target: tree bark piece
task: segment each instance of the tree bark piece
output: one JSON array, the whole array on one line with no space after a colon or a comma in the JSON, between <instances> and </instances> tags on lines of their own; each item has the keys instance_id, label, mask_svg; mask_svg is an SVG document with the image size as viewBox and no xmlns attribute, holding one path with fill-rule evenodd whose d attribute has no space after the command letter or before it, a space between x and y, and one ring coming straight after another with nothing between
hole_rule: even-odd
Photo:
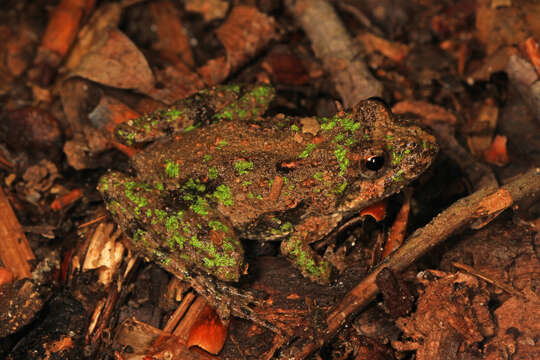
<instances>
[{"instance_id":1,"label":"tree bark piece","mask_svg":"<svg viewBox=\"0 0 540 360\"><path fill-rule=\"evenodd\" d=\"M349 108L364 99L375 96L381 96L383 88L381 83L372 76L366 65L359 57L359 50L348 33L331 5L325 0L291 0L286 2L289 10L293 13L311 41L313 50L318 58L322 61L325 68L331 75L335 84L336 88L342 99L345 107Z\"/></svg>"},{"instance_id":2,"label":"tree bark piece","mask_svg":"<svg viewBox=\"0 0 540 360\"><path fill-rule=\"evenodd\" d=\"M20 224L17 219L9 202L2 188L0 186L0 259L8 270L9 269L16 279L27 278L31 276L31 268L29 261L34 260L34 255L30 247Z\"/></svg>"},{"instance_id":3,"label":"tree bark piece","mask_svg":"<svg viewBox=\"0 0 540 360\"><path fill-rule=\"evenodd\" d=\"M386 268L399 272L405 269L430 250L441 243L455 233L480 221L484 225L493 219L504 210L508 208L521 199L537 196L540 192L540 168L533 168L524 174L515 178L507 184L498 188L487 187L459 200L441 213L425 226L415 231L404 244L360 283L346 295L342 301L327 317L327 330L316 339L301 339L295 343L288 349L282 353L282 358L288 358L303 359L333 337L350 316L362 309L374 299L379 291L375 281L379 272Z\"/></svg>"}]
</instances>

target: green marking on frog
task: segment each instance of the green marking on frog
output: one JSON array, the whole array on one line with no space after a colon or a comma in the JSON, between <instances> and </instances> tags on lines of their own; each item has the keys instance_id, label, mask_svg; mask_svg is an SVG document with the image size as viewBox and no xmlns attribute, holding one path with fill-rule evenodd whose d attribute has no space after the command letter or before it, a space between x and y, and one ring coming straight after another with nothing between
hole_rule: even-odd
<instances>
[{"instance_id":1,"label":"green marking on frog","mask_svg":"<svg viewBox=\"0 0 540 360\"><path fill-rule=\"evenodd\" d=\"M244 175L249 173L249 171L253 170L254 165L253 162L244 160L238 160L234 163L234 167L238 175Z\"/></svg>"},{"instance_id":2,"label":"green marking on frog","mask_svg":"<svg viewBox=\"0 0 540 360\"><path fill-rule=\"evenodd\" d=\"M340 134L336 135L332 141L335 142L339 143L341 141L345 138L345 134L343 133L338 133Z\"/></svg>"},{"instance_id":3,"label":"green marking on frog","mask_svg":"<svg viewBox=\"0 0 540 360\"><path fill-rule=\"evenodd\" d=\"M208 225L212 230L217 231L221 231L227 233L230 231L228 227L219 221L215 220L212 220L208 222Z\"/></svg>"},{"instance_id":4,"label":"green marking on frog","mask_svg":"<svg viewBox=\"0 0 540 360\"><path fill-rule=\"evenodd\" d=\"M350 112L318 120L319 126L317 134L304 133L300 118L277 115L270 119L260 117L273 93L270 89L233 86L228 94L223 87L202 91L197 95L179 102L174 109L185 113L169 113L171 117L179 116L176 120L166 121L164 113L155 112L139 121L124 124L121 129L135 141L147 142L169 134L183 134L151 145L133 157L134 171L142 182L151 184L151 189L136 189L132 191L147 199L148 204L140 209L140 215L135 213L136 204L124 194L129 176L120 174L108 177L107 185L99 186L115 218L128 234L133 234L138 226L150 232L141 237L136 247L150 258L155 248L165 252L182 269L204 275L213 275L219 280L239 279L243 268L243 248L235 234L248 236L261 235L261 240L275 240L277 235L285 239L282 243L283 253L311 280L321 283L329 281L330 266L310 247L310 243L333 230L346 214L353 214L373 199L360 192L378 185L376 197L386 197L402 188L402 184L393 181L408 181L418 176L434 156L433 137L417 128L395 124L385 108L371 101L356 105ZM381 149L389 154L391 169L371 178L364 177L359 166L352 166L352 161L380 153ZM286 209L298 203L306 203L306 214L294 224L281 222L290 217ZM282 195L275 201L268 194L277 175L283 178ZM219 117L199 119L200 106L210 109ZM261 214L275 214L279 222L268 223ZM312 219L323 228L311 234ZM208 127L192 129L185 124L200 125L210 123ZM239 158L252 165L243 166L235 165ZM167 170L166 159L175 161ZM237 134L249 135L249 143ZM328 199L324 210L317 206ZM147 135L148 123L155 127ZM248 160L256 159L257 167ZM178 209L185 210L182 215L177 214ZM317 140L308 141L312 134ZM279 164L291 164L285 168ZM144 243L149 245L145 253ZM410 147L411 153L403 152Z\"/></svg>"},{"instance_id":5,"label":"green marking on frog","mask_svg":"<svg viewBox=\"0 0 540 360\"><path fill-rule=\"evenodd\" d=\"M345 181L341 183L332 190L332 192L336 194L340 194L344 192L347 186L347 182Z\"/></svg>"},{"instance_id":6,"label":"green marking on frog","mask_svg":"<svg viewBox=\"0 0 540 360\"><path fill-rule=\"evenodd\" d=\"M165 168L165 172L168 177L171 178L178 178L179 174L179 163L178 165L175 161L169 160L167 160Z\"/></svg>"},{"instance_id":7,"label":"green marking on frog","mask_svg":"<svg viewBox=\"0 0 540 360\"><path fill-rule=\"evenodd\" d=\"M127 198L133 202L137 206L133 209L136 215L140 215L140 209L148 205L148 200L139 192L148 188L146 184L139 183L132 181L129 182L125 183L125 194Z\"/></svg>"},{"instance_id":8,"label":"green marking on frog","mask_svg":"<svg viewBox=\"0 0 540 360\"><path fill-rule=\"evenodd\" d=\"M300 268L303 271L316 278L320 278L322 276L328 276L330 269L330 265L326 260L321 260L317 265L312 256L304 249L305 245L299 237L295 235L292 235L288 242L287 246L289 247L289 256L293 257L295 262Z\"/></svg>"},{"instance_id":9,"label":"green marking on frog","mask_svg":"<svg viewBox=\"0 0 540 360\"><path fill-rule=\"evenodd\" d=\"M173 233L179 228L179 222L177 217L173 216L169 216L167 219L165 225L168 232Z\"/></svg>"},{"instance_id":10,"label":"green marking on frog","mask_svg":"<svg viewBox=\"0 0 540 360\"><path fill-rule=\"evenodd\" d=\"M216 167L211 167L208 169L207 176L210 180L212 180L217 179L219 175L218 171Z\"/></svg>"},{"instance_id":11,"label":"green marking on frog","mask_svg":"<svg viewBox=\"0 0 540 360\"><path fill-rule=\"evenodd\" d=\"M403 181L404 180L403 175L404 171L401 169L400 169L391 177L392 181L397 182Z\"/></svg>"},{"instance_id":12,"label":"green marking on frog","mask_svg":"<svg viewBox=\"0 0 540 360\"><path fill-rule=\"evenodd\" d=\"M162 116L167 122L171 122L174 121L184 113L180 110L174 108L164 112Z\"/></svg>"},{"instance_id":13,"label":"green marking on frog","mask_svg":"<svg viewBox=\"0 0 540 360\"><path fill-rule=\"evenodd\" d=\"M189 126L184 129L184 133L186 133L194 130L199 126L195 125L191 125Z\"/></svg>"},{"instance_id":14,"label":"green marking on frog","mask_svg":"<svg viewBox=\"0 0 540 360\"><path fill-rule=\"evenodd\" d=\"M212 195L214 197L222 204L226 206L232 206L234 203L232 196L231 190L227 185L221 184L216 189Z\"/></svg>"},{"instance_id":15,"label":"green marking on frog","mask_svg":"<svg viewBox=\"0 0 540 360\"><path fill-rule=\"evenodd\" d=\"M300 159L304 159L307 158L316 147L316 144L310 143L308 143L305 148L298 156Z\"/></svg>"},{"instance_id":16,"label":"green marking on frog","mask_svg":"<svg viewBox=\"0 0 540 360\"><path fill-rule=\"evenodd\" d=\"M197 196L195 201L196 202L189 206L196 214L203 215L203 216L209 214L209 207L208 203L205 199L200 196Z\"/></svg>"},{"instance_id":17,"label":"green marking on frog","mask_svg":"<svg viewBox=\"0 0 540 360\"><path fill-rule=\"evenodd\" d=\"M158 221L161 221L167 217L167 212L161 209L154 209L154 213Z\"/></svg>"},{"instance_id":18,"label":"green marking on frog","mask_svg":"<svg viewBox=\"0 0 540 360\"><path fill-rule=\"evenodd\" d=\"M400 153L394 152L393 150L392 155L392 160L391 162L393 166L399 165L404 157L412 151L410 149L406 149L406 150Z\"/></svg>"},{"instance_id":19,"label":"green marking on frog","mask_svg":"<svg viewBox=\"0 0 540 360\"><path fill-rule=\"evenodd\" d=\"M115 133L118 133L116 134L125 140L126 144L131 145L133 144L136 137L136 133L134 132L126 132L122 130L119 130Z\"/></svg>"},{"instance_id":20,"label":"green marking on frog","mask_svg":"<svg viewBox=\"0 0 540 360\"><path fill-rule=\"evenodd\" d=\"M228 143L226 140L223 139L219 141L216 146L217 149L220 150L229 144Z\"/></svg>"},{"instance_id":21,"label":"green marking on frog","mask_svg":"<svg viewBox=\"0 0 540 360\"><path fill-rule=\"evenodd\" d=\"M346 170L347 170L349 164L349 160L346 155L347 153L347 149L340 145L339 144L334 152L334 154L338 162L340 169L339 175L342 176L344 175Z\"/></svg>"}]
</instances>

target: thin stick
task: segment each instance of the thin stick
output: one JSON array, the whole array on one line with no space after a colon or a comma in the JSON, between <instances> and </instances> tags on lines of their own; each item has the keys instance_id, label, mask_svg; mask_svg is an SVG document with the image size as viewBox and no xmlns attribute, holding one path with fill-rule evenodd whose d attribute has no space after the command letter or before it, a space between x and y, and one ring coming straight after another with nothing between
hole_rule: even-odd
<instances>
[{"instance_id":1,"label":"thin stick","mask_svg":"<svg viewBox=\"0 0 540 360\"><path fill-rule=\"evenodd\" d=\"M309 38L314 52L322 62L325 68L330 74L343 101L345 108L349 108L366 98L382 95L382 84L372 76L367 66L359 56L359 50L331 5L325 0L290 0L285 3L289 9L295 16Z\"/></svg>"},{"instance_id":2,"label":"thin stick","mask_svg":"<svg viewBox=\"0 0 540 360\"><path fill-rule=\"evenodd\" d=\"M532 197L540 193L540 168L533 168L500 188L485 188L459 200L437 216L430 223L414 232L402 246L345 296L342 302L332 311L327 316L327 330L316 339L300 339L282 352L282 358L304 359L327 342L346 322L349 317L362 309L370 303L378 293L378 289L375 283L376 276L382 269L389 268L396 272L402 271L411 265L419 258L457 232L467 227L476 221L482 219L490 219L482 223L485 225L503 211L522 199Z\"/></svg>"}]
</instances>

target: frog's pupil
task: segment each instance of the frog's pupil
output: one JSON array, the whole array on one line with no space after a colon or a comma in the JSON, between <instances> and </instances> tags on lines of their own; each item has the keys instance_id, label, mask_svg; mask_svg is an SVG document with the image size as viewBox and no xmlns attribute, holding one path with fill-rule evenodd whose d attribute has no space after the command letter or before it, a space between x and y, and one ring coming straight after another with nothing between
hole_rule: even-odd
<instances>
[{"instance_id":1,"label":"frog's pupil","mask_svg":"<svg viewBox=\"0 0 540 360\"><path fill-rule=\"evenodd\" d=\"M373 171L377 171L381 169L383 167L384 163L384 157L379 155L380 156L372 156L366 159L366 165L365 165L367 169Z\"/></svg>"}]
</instances>

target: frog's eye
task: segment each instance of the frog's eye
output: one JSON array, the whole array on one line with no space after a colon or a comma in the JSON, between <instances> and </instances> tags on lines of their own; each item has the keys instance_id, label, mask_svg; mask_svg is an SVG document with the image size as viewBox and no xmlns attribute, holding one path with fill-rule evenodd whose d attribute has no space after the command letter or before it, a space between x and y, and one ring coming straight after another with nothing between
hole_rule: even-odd
<instances>
[{"instance_id":1,"label":"frog's eye","mask_svg":"<svg viewBox=\"0 0 540 360\"><path fill-rule=\"evenodd\" d=\"M383 149L379 150L372 151L364 156L361 162L361 166L362 174L367 178L374 178L380 175L381 172L386 168L387 162L387 157Z\"/></svg>"},{"instance_id":2,"label":"frog's eye","mask_svg":"<svg viewBox=\"0 0 540 360\"><path fill-rule=\"evenodd\" d=\"M365 164L366 169L372 171L379 171L384 165L385 161L384 156L380 155L374 155L376 156L371 156L366 159Z\"/></svg>"}]
</instances>

